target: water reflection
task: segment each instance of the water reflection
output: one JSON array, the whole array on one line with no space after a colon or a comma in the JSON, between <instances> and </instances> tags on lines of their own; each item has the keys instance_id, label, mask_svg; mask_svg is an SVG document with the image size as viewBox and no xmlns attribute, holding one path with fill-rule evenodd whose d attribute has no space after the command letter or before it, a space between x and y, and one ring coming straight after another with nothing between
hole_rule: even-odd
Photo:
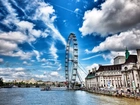
<instances>
[{"instance_id":1,"label":"water reflection","mask_svg":"<svg viewBox=\"0 0 140 105\"><path fill-rule=\"evenodd\" d=\"M119 98L106 96L94 94L89 93L82 91L68 91L62 90L56 91L58 90L52 91L40 91L40 89L38 88L13 88L9 89L0 89L0 105L140 105L140 101L134 100L135 99Z\"/></svg>"}]
</instances>

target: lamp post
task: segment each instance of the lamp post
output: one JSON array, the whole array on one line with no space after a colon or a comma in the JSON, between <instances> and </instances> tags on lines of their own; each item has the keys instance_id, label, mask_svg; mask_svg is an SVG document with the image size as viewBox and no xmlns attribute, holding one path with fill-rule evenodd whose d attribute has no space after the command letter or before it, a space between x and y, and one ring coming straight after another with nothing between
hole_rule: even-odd
<instances>
[{"instance_id":1,"label":"lamp post","mask_svg":"<svg viewBox=\"0 0 140 105\"><path fill-rule=\"evenodd\" d=\"M126 79L126 88L128 86L128 82L127 75L127 67L123 68L125 69Z\"/></svg>"},{"instance_id":2,"label":"lamp post","mask_svg":"<svg viewBox=\"0 0 140 105\"><path fill-rule=\"evenodd\" d=\"M133 65L132 74L133 79L132 83L133 91L137 90L136 89L135 81L134 74L133 70L136 70L136 65Z\"/></svg>"}]
</instances>

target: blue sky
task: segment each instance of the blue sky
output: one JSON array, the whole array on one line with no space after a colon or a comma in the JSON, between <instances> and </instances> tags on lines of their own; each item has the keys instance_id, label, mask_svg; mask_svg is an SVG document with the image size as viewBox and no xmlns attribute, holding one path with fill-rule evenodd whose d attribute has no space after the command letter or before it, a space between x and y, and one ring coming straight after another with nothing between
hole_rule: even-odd
<instances>
[{"instance_id":1,"label":"blue sky","mask_svg":"<svg viewBox=\"0 0 140 105\"><path fill-rule=\"evenodd\" d=\"M73 32L76 36L78 41L79 57L79 62L87 71L94 67L98 67L98 64L113 64L113 58L119 55L124 55L125 48L127 47L131 54L136 54L136 49L140 48L140 17L140 0L131 1L133 0L68 0L4 0L6 1L0 0L0 76L5 80L12 80L19 79L26 80L32 78L39 80L65 80L65 67L64 69L65 61L65 48L69 34ZM83 73L79 69L79 72Z\"/></svg>"}]
</instances>

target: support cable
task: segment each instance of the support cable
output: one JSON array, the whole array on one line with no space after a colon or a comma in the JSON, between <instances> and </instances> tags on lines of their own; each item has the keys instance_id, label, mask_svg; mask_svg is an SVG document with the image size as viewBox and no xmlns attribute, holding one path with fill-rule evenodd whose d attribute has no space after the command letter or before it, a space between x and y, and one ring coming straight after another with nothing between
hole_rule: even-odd
<instances>
[{"instance_id":1,"label":"support cable","mask_svg":"<svg viewBox=\"0 0 140 105\"><path fill-rule=\"evenodd\" d=\"M87 75L89 73L87 73L78 65L79 68Z\"/></svg>"},{"instance_id":2,"label":"support cable","mask_svg":"<svg viewBox=\"0 0 140 105\"><path fill-rule=\"evenodd\" d=\"M86 69L82 66L80 62L79 63L80 65L83 69L84 70L87 72ZM87 73L87 74L88 74L89 73Z\"/></svg>"},{"instance_id":3,"label":"support cable","mask_svg":"<svg viewBox=\"0 0 140 105\"><path fill-rule=\"evenodd\" d=\"M82 78L80 76L78 71L77 70L77 75L82 85Z\"/></svg>"}]
</instances>

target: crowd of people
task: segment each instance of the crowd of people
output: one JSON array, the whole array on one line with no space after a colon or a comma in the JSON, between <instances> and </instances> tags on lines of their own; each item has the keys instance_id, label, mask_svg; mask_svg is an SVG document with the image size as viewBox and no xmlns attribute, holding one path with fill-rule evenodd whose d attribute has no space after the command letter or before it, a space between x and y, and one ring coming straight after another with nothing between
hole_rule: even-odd
<instances>
[{"instance_id":1,"label":"crowd of people","mask_svg":"<svg viewBox=\"0 0 140 105\"><path fill-rule=\"evenodd\" d=\"M114 96L121 97L128 97L133 98L140 99L140 89L138 88L135 89L135 90L127 88L120 88L116 89L112 88L86 88L85 90L90 92L97 93L101 94Z\"/></svg>"}]
</instances>

